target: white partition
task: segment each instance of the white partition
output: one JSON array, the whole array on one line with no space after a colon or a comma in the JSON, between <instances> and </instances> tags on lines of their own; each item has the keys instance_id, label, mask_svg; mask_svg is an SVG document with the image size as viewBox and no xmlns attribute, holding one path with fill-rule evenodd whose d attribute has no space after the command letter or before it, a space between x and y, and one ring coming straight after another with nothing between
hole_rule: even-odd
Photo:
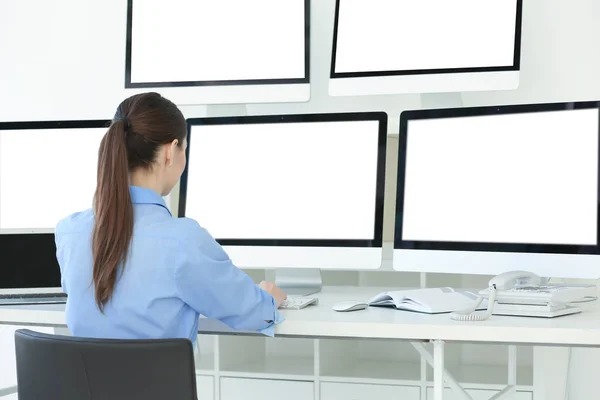
<instances>
[{"instance_id":1,"label":"white partition","mask_svg":"<svg viewBox=\"0 0 600 400\"><path fill-rule=\"evenodd\" d=\"M314 395L313 382L305 382L278 380L245 379L239 378L222 378L220 384L221 400L237 400L241 399L248 400L263 400L266 398L296 400L312 400Z\"/></svg>"},{"instance_id":2,"label":"white partition","mask_svg":"<svg viewBox=\"0 0 600 400\"><path fill-rule=\"evenodd\" d=\"M345 383L332 383L326 382L321 384L321 400L337 400L341 399L364 400L370 400L374 399L381 400L396 400L419 399L421 391L420 386L399 386L387 385L367 384Z\"/></svg>"}]
</instances>

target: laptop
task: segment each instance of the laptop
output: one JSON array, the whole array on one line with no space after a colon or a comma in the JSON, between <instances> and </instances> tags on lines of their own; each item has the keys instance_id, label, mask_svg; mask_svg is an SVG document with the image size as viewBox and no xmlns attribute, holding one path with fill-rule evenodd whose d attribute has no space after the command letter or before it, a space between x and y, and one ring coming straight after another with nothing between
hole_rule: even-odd
<instances>
[{"instance_id":1,"label":"laptop","mask_svg":"<svg viewBox=\"0 0 600 400\"><path fill-rule=\"evenodd\" d=\"M53 233L1 233L0 238L0 306L11 305L36 304L65 304L67 297L61 289L61 278L60 269L56 257L56 250Z\"/></svg>"}]
</instances>

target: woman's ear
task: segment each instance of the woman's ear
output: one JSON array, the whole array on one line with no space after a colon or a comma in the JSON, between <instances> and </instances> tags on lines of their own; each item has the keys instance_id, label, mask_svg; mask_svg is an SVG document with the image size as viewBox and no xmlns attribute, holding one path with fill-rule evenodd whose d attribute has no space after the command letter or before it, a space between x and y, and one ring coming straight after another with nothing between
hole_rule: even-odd
<instances>
[{"instance_id":1,"label":"woman's ear","mask_svg":"<svg viewBox=\"0 0 600 400\"><path fill-rule=\"evenodd\" d=\"M167 166L172 166L174 162L175 154L178 144L178 139L174 139L171 143L165 146L166 148L166 157L165 161Z\"/></svg>"}]
</instances>

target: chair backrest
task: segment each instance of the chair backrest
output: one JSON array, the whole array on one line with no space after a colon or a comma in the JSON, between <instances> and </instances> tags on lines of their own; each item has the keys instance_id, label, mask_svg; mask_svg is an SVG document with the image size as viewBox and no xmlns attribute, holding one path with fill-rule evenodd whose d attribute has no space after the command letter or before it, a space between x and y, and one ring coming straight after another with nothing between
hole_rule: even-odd
<instances>
[{"instance_id":1,"label":"chair backrest","mask_svg":"<svg viewBox=\"0 0 600 400\"><path fill-rule=\"evenodd\" d=\"M191 400L197 400L193 344L186 339L132 340L100 339L80 338L39 333L30 330L22 329L15 332L16 359L19 400L32 400L36 399L55 400Z\"/></svg>"}]
</instances>

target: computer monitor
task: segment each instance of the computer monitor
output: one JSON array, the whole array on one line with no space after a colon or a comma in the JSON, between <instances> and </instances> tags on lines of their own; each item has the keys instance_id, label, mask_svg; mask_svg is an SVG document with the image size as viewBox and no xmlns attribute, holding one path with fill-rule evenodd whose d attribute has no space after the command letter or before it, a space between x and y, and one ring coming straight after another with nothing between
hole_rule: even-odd
<instances>
[{"instance_id":1,"label":"computer monitor","mask_svg":"<svg viewBox=\"0 0 600 400\"><path fill-rule=\"evenodd\" d=\"M0 123L0 264L0 291L17 290L22 293L24 289L51 291L60 289L60 273L56 257L54 229L59 220L74 212L91 208L95 189L98 147L110 121L104 120L89 121L57 121Z\"/></svg>"},{"instance_id":2,"label":"computer monitor","mask_svg":"<svg viewBox=\"0 0 600 400\"><path fill-rule=\"evenodd\" d=\"M575 278L596 278L600 276L599 237L599 102L562 103L409 111L401 115L393 265L395 270L492 275L514 270L527 270L544 277Z\"/></svg>"},{"instance_id":3,"label":"computer monitor","mask_svg":"<svg viewBox=\"0 0 600 400\"><path fill-rule=\"evenodd\" d=\"M333 96L375 95L380 94L456 92L517 89L519 82L521 35L522 0L492 0L483 2L479 0L417 1L377 0L362 1L348 0L336 0L336 5L329 92Z\"/></svg>"},{"instance_id":4,"label":"computer monitor","mask_svg":"<svg viewBox=\"0 0 600 400\"><path fill-rule=\"evenodd\" d=\"M380 268L382 259L383 210L387 114L378 112L359 113L282 115L188 119L188 161L180 183L179 216L194 218L221 244L237 267L275 269L287 268L310 269L371 270Z\"/></svg>"},{"instance_id":5,"label":"computer monitor","mask_svg":"<svg viewBox=\"0 0 600 400\"><path fill-rule=\"evenodd\" d=\"M33 233L52 232L57 222L71 213L91 208L96 185L97 163L99 146L110 122L105 120L95 121L30 122L18 123L0 123L0 232L17 231Z\"/></svg>"},{"instance_id":6,"label":"computer monitor","mask_svg":"<svg viewBox=\"0 0 600 400\"><path fill-rule=\"evenodd\" d=\"M308 101L310 97L309 62L310 38L310 0L221 0L217 1L205 0L128 0L125 87L137 92L152 89L158 91L178 104L214 104L288 102Z\"/></svg>"}]
</instances>

